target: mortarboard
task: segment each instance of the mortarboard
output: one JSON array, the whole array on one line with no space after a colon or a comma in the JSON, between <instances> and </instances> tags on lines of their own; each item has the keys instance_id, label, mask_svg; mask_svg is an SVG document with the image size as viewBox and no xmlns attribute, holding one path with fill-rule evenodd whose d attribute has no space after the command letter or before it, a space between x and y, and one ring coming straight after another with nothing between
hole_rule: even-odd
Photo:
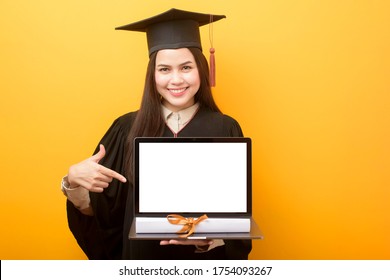
<instances>
[{"instance_id":1,"label":"mortarboard","mask_svg":"<svg viewBox=\"0 0 390 280\"><path fill-rule=\"evenodd\" d=\"M117 30L123 30L145 32L147 37L149 56L154 52L163 49L173 49L195 47L202 50L199 27L227 17L224 15L215 15L192 12L175 9L171 9L165 12L149 18L126 25L115 28ZM210 70L212 78L211 83L213 86L214 66L214 47L209 50L211 54L210 63Z\"/></svg>"}]
</instances>

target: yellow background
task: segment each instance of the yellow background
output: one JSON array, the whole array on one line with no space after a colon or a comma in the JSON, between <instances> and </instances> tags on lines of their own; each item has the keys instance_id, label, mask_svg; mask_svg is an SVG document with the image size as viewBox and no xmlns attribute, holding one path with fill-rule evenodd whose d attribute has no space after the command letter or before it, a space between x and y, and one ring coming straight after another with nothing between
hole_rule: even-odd
<instances>
[{"instance_id":1,"label":"yellow background","mask_svg":"<svg viewBox=\"0 0 390 280\"><path fill-rule=\"evenodd\" d=\"M0 259L86 259L67 228L64 197L60 191L61 177L66 174L69 166L89 156L105 131L116 117L139 107L147 60L145 34L117 31L113 28L165 11L171 7L208 13L227 14L227 19L214 24L214 41L217 63L217 87L214 94L222 110L239 121L246 136L253 138L254 215L265 235L265 240L254 242L250 259L390 259L390 132L390 16L390 2L385 0L324 0L320 1L298 0L255 0L139 1L77 0L61 1L37 0L1 0L0 5L0 101L1 146L0 227ZM209 47L208 28L201 29L206 54Z\"/></svg>"}]
</instances>

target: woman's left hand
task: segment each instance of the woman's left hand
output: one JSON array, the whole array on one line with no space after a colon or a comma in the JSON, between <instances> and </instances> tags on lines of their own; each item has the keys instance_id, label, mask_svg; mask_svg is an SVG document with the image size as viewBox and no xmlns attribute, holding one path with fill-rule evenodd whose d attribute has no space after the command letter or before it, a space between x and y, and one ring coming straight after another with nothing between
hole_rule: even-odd
<instances>
[{"instance_id":1,"label":"woman's left hand","mask_svg":"<svg viewBox=\"0 0 390 280\"><path fill-rule=\"evenodd\" d=\"M204 246L211 245L213 244L213 240L207 239L182 239L184 240L178 239L172 239L170 240L162 240L160 241L160 245L187 245Z\"/></svg>"}]
</instances>

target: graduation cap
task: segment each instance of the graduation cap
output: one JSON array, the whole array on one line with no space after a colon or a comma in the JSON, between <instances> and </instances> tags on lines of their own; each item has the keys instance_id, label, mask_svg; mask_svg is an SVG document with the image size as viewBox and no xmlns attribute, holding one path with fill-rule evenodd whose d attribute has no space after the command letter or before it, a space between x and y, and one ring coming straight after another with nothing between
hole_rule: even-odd
<instances>
[{"instance_id":1,"label":"graduation cap","mask_svg":"<svg viewBox=\"0 0 390 280\"><path fill-rule=\"evenodd\" d=\"M206 25L227 17L224 15L217 15L205 14L181 10L175 9L170 9L170 10L152 17L123 26L117 27L116 30L123 30L145 32L147 36L149 55L159 50L166 49L173 49L194 47L202 50L199 27L205 25ZM214 49L211 45L210 67L211 85L215 86L215 74Z\"/></svg>"}]
</instances>

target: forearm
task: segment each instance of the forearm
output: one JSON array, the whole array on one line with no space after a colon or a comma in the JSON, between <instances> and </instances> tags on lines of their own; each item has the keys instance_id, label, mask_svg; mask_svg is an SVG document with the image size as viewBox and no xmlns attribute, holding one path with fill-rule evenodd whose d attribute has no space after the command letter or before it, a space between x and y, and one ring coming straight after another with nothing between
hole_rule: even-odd
<instances>
[{"instance_id":1,"label":"forearm","mask_svg":"<svg viewBox=\"0 0 390 280\"><path fill-rule=\"evenodd\" d=\"M67 179L67 175L62 179L61 188L61 189L64 194L73 205L82 213L86 215L92 216L94 214L93 213L90 202L89 191L86 189L82 187L78 187L74 188L70 187L70 185Z\"/></svg>"}]
</instances>

